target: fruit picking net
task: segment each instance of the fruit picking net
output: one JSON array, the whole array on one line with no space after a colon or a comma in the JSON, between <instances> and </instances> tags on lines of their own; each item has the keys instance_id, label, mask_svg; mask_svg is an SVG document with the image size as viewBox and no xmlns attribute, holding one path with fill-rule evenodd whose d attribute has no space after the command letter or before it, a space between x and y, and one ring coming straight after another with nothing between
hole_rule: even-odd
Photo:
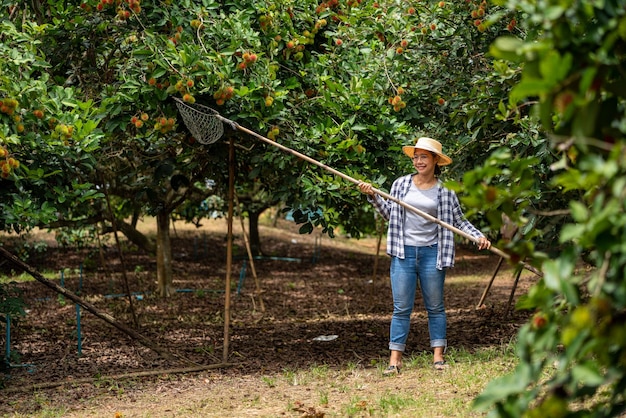
<instances>
[{"instance_id":1,"label":"fruit picking net","mask_svg":"<svg viewBox=\"0 0 626 418\"><path fill-rule=\"evenodd\" d=\"M178 109L183 119L185 125L195 139L202 144L211 144L218 140L223 135L224 131L223 122L217 111L208 107L203 105L186 103L178 98L174 98Z\"/></svg>"}]
</instances>

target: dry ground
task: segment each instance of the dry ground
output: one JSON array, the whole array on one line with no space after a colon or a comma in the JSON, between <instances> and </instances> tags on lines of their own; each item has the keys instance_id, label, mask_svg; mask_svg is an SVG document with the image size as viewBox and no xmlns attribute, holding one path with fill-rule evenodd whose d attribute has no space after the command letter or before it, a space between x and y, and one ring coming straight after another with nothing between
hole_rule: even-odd
<instances>
[{"instance_id":1,"label":"dry ground","mask_svg":"<svg viewBox=\"0 0 626 418\"><path fill-rule=\"evenodd\" d=\"M454 375L434 377L428 367L408 368L399 379L382 379L379 370L385 362L391 306L388 279L389 260L384 254L384 243L376 264L377 239L357 240L297 234L295 225L281 222L278 227L262 226L261 233L266 258L253 262L262 292L262 302L255 294L255 282L250 266L241 274L246 251L239 226L235 226L235 260L232 265L231 318L228 336L228 363L224 366L224 280L227 271L225 220L215 220L198 229L176 224L173 239L176 295L166 300L154 296L154 259L126 247L124 257L135 316L131 313L116 247L109 244L102 259L96 250L70 250L54 247L52 240L46 253L34 254L26 261L41 271L52 272L66 287L185 361L169 361L87 312L81 311L82 347L78 355L77 307L37 281L21 283L28 306L28 316L12 328L11 345L15 365L4 376L4 389L0 389L0 416L23 416L60 410L50 416L85 417L115 416L116 412L125 417L224 416L343 416L340 401L372 393L415 392L427 381L438 378L443 396L455 396L463 391ZM506 310L514 279L508 265L500 271L482 309L475 309L498 261L497 256L460 247L455 268L448 272L446 290L450 349L472 351L509 344L528 314ZM407 356L418 355L428 350L428 335L422 301L418 296ZM535 278L526 272L520 281L514 297L523 294ZM202 371L175 374L174 369L188 368L192 364L208 367ZM324 387L306 383L307 376L323 374ZM333 341L316 341L317 336L337 335ZM15 237L0 237L8 248ZM40 241L51 237L43 235L33 238ZM9 266L0 266L5 275Z\"/></svg>"}]
</instances>

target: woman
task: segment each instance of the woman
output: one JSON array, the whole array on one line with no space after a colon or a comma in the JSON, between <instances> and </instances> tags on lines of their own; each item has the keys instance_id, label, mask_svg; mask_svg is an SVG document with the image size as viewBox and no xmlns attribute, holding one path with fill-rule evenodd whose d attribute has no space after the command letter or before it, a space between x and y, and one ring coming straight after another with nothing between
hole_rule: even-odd
<instances>
[{"instance_id":1,"label":"woman","mask_svg":"<svg viewBox=\"0 0 626 418\"><path fill-rule=\"evenodd\" d=\"M436 369L446 368L444 355L447 344L446 333L447 321L444 306L444 284L446 269L453 266L455 253L453 232L408 210L396 202L385 199L374 192L370 184L362 182L358 185L362 192L369 195L368 199L388 222L387 253L392 257L390 273L394 309L391 322L389 348L391 352L388 368L384 372L385 376L399 373L402 365L402 355L405 350L418 280L428 317L430 344L434 352L433 364ZM445 188L438 178L440 167L449 164L453 161L442 152L441 143L433 139L420 137L414 146L403 146L403 152L412 159L415 172L396 179L392 185L391 196L437 218L441 221L457 228L478 239L478 249L490 249L491 242L465 218L455 192Z\"/></svg>"}]
</instances>

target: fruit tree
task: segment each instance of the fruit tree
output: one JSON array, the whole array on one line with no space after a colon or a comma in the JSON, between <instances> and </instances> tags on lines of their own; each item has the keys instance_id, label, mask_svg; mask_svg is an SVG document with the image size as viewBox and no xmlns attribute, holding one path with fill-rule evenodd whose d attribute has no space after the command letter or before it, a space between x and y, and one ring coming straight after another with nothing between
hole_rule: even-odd
<instances>
[{"instance_id":1,"label":"fruit tree","mask_svg":"<svg viewBox=\"0 0 626 418\"><path fill-rule=\"evenodd\" d=\"M590 1L551 3L547 10L539 3L531 1L509 2L508 7L523 13L523 36L500 37L493 45L492 55L520 66L520 77L510 94L509 105L515 108L531 107L531 115L542 122L543 129L560 159L550 167L556 174L552 182L568 199L569 216L567 224L558 231L559 254L542 262L544 277L519 303L519 308L535 310L533 318L519 333L517 346L520 362L513 374L496 380L477 398L477 406L491 410L491 416L512 417L621 416L626 408L626 297L624 241L626 221L624 216L626 175L626 81L624 77L626 58L626 2L618 0L599 3Z\"/></svg>"}]
</instances>

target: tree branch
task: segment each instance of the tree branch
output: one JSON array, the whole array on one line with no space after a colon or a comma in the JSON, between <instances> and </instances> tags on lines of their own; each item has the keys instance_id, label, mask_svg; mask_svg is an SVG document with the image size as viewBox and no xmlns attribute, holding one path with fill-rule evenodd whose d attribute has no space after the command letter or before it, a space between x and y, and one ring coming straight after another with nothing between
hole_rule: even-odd
<instances>
[{"instance_id":1,"label":"tree branch","mask_svg":"<svg viewBox=\"0 0 626 418\"><path fill-rule=\"evenodd\" d=\"M569 209L565 209L550 211L543 211L531 209L529 209L529 212L536 215L545 216L566 216L571 214L569 213L571 213Z\"/></svg>"}]
</instances>

